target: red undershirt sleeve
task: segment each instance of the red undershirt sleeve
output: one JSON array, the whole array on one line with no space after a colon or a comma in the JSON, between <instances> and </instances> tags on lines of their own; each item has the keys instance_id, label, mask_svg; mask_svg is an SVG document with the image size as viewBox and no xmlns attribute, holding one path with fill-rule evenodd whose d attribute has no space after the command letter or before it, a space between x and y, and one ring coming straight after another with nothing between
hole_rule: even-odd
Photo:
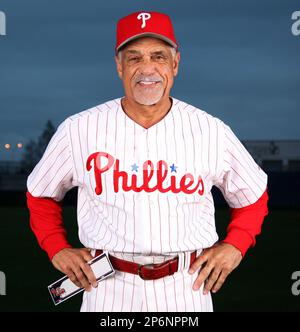
<instances>
[{"instance_id":1,"label":"red undershirt sleeve","mask_svg":"<svg viewBox=\"0 0 300 332\"><path fill-rule=\"evenodd\" d=\"M66 231L63 225L62 212L62 207L61 203L54 200L50 198L41 198L32 196L28 191L27 193L27 205L29 209L30 213L30 226L36 237L39 244L43 250L45 250L51 260L56 253L65 248L71 248L71 246L68 242L66 236Z\"/></svg>"},{"instance_id":2,"label":"red undershirt sleeve","mask_svg":"<svg viewBox=\"0 0 300 332\"><path fill-rule=\"evenodd\" d=\"M230 211L231 216L229 225L227 229L227 236L222 242L228 243L234 246L241 251L242 255L244 256L249 248L254 246L256 242L255 237L260 234L263 222L265 217L268 213L268 194L266 190L260 198L254 203L248 206L240 208L231 208Z\"/></svg>"}]
</instances>

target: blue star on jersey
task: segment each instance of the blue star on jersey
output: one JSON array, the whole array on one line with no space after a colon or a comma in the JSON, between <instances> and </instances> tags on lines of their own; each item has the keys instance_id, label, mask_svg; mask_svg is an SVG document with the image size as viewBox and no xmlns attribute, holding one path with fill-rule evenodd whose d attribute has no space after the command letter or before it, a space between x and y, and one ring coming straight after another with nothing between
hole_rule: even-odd
<instances>
[{"instance_id":1,"label":"blue star on jersey","mask_svg":"<svg viewBox=\"0 0 300 332\"><path fill-rule=\"evenodd\" d=\"M169 167L171 168L171 172L173 172L177 173L177 169L178 167L174 165L174 163Z\"/></svg>"},{"instance_id":2,"label":"blue star on jersey","mask_svg":"<svg viewBox=\"0 0 300 332\"><path fill-rule=\"evenodd\" d=\"M134 163L134 164L130 166L132 167L131 171L134 171L138 172L138 168L139 166L135 164L137 163Z\"/></svg>"}]
</instances>

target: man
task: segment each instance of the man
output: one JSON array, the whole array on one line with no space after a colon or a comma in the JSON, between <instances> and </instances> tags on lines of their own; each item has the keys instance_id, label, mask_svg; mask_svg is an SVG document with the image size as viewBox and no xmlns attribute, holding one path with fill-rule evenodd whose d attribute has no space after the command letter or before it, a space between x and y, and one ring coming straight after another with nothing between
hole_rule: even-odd
<instances>
[{"instance_id":1,"label":"man","mask_svg":"<svg viewBox=\"0 0 300 332\"><path fill-rule=\"evenodd\" d=\"M212 311L211 291L218 292L229 273L239 265L248 248L255 244L255 236L260 233L262 223L267 211L267 176L255 162L228 126L218 119L184 102L170 96L172 85L179 68L180 55L170 19L167 15L155 12L136 12L118 21L115 59L118 74L123 83L125 96L105 103L70 117L63 122L50 142L43 157L28 178L28 205L31 215L31 226L41 246L48 254L54 266L63 273L67 274L74 283L86 288L81 311ZM61 203L66 192L74 186L78 187L78 217L79 237L84 247L80 249L71 248L66 238L61 215ZM221 190L231 209L231 219L226 238L220 243L215 229L214 206L211 189L214 184ZM102 251L107 252L117 273L98 284L87 262Z\"/></svg>"}]
</instances>

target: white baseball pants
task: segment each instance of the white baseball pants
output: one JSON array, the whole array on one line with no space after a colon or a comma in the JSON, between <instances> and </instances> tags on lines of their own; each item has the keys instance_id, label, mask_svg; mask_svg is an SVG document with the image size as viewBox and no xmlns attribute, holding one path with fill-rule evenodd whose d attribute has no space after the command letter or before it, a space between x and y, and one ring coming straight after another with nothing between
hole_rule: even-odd
<instances>
[{"instance_id":1,"label":"white baseball pants","mask_svg":"<svg viewBox=\"0 0 300 332\"><path fill-rule=\"evenodd\" d=\"M143 280L137 275L117 271L114 275L98 283L98 288L92 288L91 292L84 292L81 312L212 312L213 308L211 294L203 295L203 284L199 291L192 290L193 283L198 275L196 272L191 276L188 272L189 262L188 258L184 260L186 266L182 266L183 262L183 258L179 254L179 269L174 275L155 280Z\"/></svg>"}]
</instances>

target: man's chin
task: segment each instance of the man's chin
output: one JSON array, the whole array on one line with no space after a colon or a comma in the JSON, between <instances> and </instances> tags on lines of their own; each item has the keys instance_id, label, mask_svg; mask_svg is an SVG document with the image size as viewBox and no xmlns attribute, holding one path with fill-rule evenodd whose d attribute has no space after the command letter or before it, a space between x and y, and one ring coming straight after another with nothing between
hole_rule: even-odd
<instances>
[{"instance_id":1,"label":"man's chin","mask_svg":"<svg viewBox=\"0 0 300 332\"><path fill-rule=\"evenodd\" d=\"M153 106L157 104L161 100L163 96L162 96L155 98L150 98L139 96L134 98L137 103L144 106Z\"/></svg>"}]
</instances>

